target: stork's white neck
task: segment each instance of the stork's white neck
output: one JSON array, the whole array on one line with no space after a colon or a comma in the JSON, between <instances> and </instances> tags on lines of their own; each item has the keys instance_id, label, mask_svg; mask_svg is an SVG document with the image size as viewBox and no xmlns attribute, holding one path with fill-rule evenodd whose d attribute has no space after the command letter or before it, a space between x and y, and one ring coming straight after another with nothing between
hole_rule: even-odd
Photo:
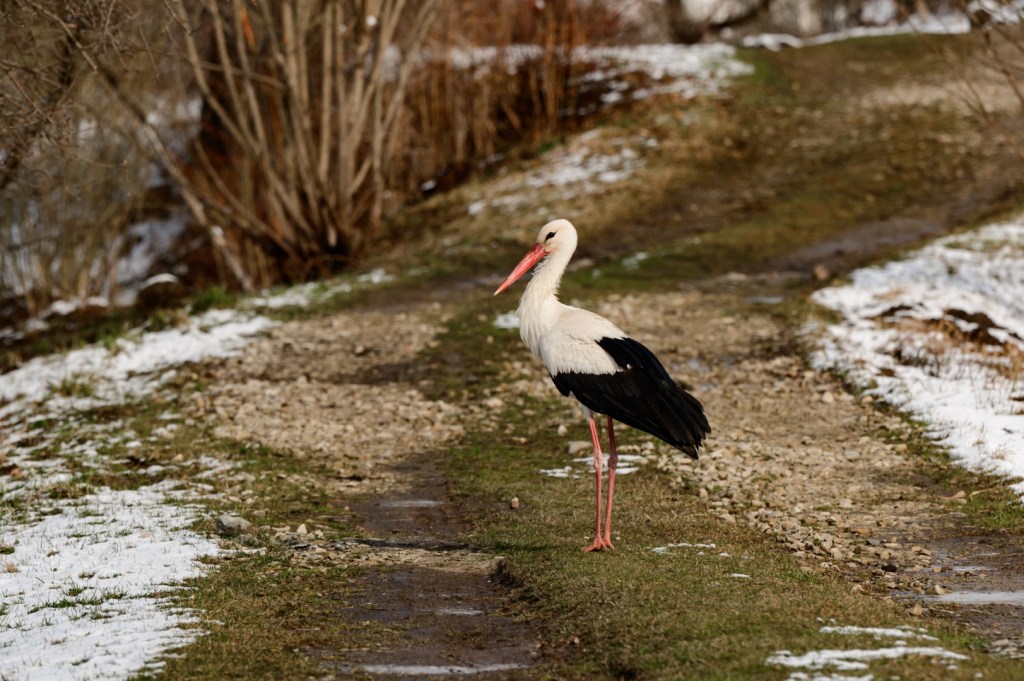
<instances>
[{"instance_id":1,"label":"stork's white neck","mask_svg":"<svg viewBox=\"0 0 1024 681\"><path fill-rule=\"evenodd\" d=\"M543 335L554 326L558 319L558 315L565 306L558 301L557 294L562 277L575 249L574 242L571 248L565 248L550 254L535 268L533 277L528 284L520 301L517 313L520 324L520 336L536 357L540 357L540 341Z\"/></svg>"}]
</instances>

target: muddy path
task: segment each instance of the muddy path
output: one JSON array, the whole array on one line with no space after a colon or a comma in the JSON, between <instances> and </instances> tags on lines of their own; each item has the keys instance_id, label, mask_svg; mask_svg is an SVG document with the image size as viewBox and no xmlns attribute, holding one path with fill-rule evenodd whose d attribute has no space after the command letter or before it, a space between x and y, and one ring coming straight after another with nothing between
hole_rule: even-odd
<instances>
[{"instance_id":1,"label":"muddy path","mask_svg":"<svg viewBox=\"0 0 1024 681\"><path fill-rule=\"evenodd\" d=\"M382 553L406 551L419 557L364 576L339 615L353 621L372 621L402 628L401 643L375 650L353 652L323 651L326 668L341 675L365 673L377 677L402 677L497 674L505 678L530 678L540 644L538 634L529 624L516 622L503 612L503 600L507 592L500 578L501 559L459 541L467 525L448 497L443 471L431 460L437 453L396 463L392 470L397 483L395 491L369 497L352 508L361 527L370 536L358 541Z\"/></svg>"},{"instance_id":2,"label":"muddy path","mask_svg":"<svg viewBox=\"0 0 1024 681\"><path fill-rule=\"evenodd\" d=\"M706 136L665 142L665 153L697 161L671 170L678 187L623 223L597 223L577 257L601 264L640 248L671 247L683 239L735 230L742 247L727 252L708 275L684 282L662 277L651 290L620 294L571 292L651 346L704 400L715 429L705 457L693 464L644 448L647 466L672 479L679 490L700 500L723 524L747 524L779 543L810 573L839 575L866 598L892 599L916 615L949 617L982 636L991 652L1016 657L1024 648L1024 573L1020 571L1021 535L978 525L961 508L974 492L920 457L920 429L846 388L837 378L807 370L796 330L812 270L820 265L829 277L905 246L1007 209L1024 180L1024 169L962 114L942 108L946 82L885 66L886 56L868 51L856 62L833 56L845 80L824 79L792 52L768 58L774 75L803 98L792 111L739 101ZM481 314L473 330L477 347L444 346L447 321L491 294L488 276L449 277L433 289L396 287L366 297L359 306L328 317L288 322L220 368L197 410L218 418L217 436L257 442L331 472L309 483L336 497L354 531L349 537L291 538L296 565L356 565L362 570L351 593L336 603L336 618L388 632L378 643L348 648L341 644L305 651L329 678L414 678L477 675L487 678L537 678L553 658L573 655L572 649L553 648L544 623L512 617L499 553L464 543L475 514L450 495L446 449L466 434L492 425L500 408L523 398L550 399L542 368L520 349L484 372L478 348L491 332L490 317ZM780 240L748 241L761 221L782 226ZM802 241L784 236L809 221L831 226ZM574 429L579 414L567 403L548 418ZM956 132L956 144L938 138L924 109ZM437 375L465 383L468 389L438 386ZM900 176L919 185L913 190L892 190ZM500 237L518 239L518 226L510 225ZM883 140L891 143L883 154L871 152Z\"/></svg>"},{"instance_id":3,"label":"muddy path","mask_svg":"<svg viewBox=\"0 0 1024 681\"><path fill-rule=\"evenodd\" d=\"M425 397L418 384L425 380L414 358L436 338L449 311L436 303L404 303L382 310L364 309L327 318L286 324L223 367L204 407L220 417L219 435L242 440L254 440L329 471L325 477L307 482L335 499L334 507L357 532L345 537L284 533L278 539L294 551L292 563L310 569L326 564L358 566L360 575L333 612L339 620L395 634L379 643L350 649L343 646L307 650L326 676L418 678L422 676L488 674L509 678L531 678L540 643L537 631L502 612L506 589L500 577L501 557L469 545L460 539L467 524L448 495L443 445L461 434L466 414L462 407ZM382 344L381 338L403 340Z\"/></svg>"}]
</instances>

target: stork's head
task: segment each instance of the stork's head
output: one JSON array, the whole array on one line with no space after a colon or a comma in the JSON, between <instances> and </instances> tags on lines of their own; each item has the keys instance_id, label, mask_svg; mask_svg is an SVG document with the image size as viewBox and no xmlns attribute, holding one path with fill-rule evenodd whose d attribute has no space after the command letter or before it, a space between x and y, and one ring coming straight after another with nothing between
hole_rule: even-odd
<instances>
[{"instance_id":1,"label":"stork's head","mask_svg":"<svg viewBox=\"0 0 1024 681\"><path fill-rule=\"evenodd\" d=\"M567 258L574 252L577 244L577 233L572 223L564 219L558 219L544 225L539 231L535 245L522 259L512 272L493 294L498 295L547 256L552 254L565 253Z\"/></svg>"}]
</instances>

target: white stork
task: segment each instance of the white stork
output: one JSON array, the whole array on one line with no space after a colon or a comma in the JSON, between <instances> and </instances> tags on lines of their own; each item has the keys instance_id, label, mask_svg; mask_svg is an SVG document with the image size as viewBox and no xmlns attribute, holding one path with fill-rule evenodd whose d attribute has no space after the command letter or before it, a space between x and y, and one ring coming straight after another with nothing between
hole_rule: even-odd
<instances>
[{"instance_id":1,"label":"white stork","mask_svg":"<svg viewBox=\"0 0 1024 681\"><path fill-rule=\"evenodd\" d=\"M611 524L617 458L613 419L658 437L696 460L702 442L710 428L701 404L696 398L677 386L658 359L650 350L603 317L588 311L561 303L556 297L561 278L577 246L577 233L570 221L559 219L546 224L539 232L536 243L493 294L501 293L535 265L540 263L525 290L517 311L522 339L536 357L541 358L559 392L580 401L593 440L593 460L596 473L596 515L594 540L583 551L612 549ZM607 415L609 447L606 515L602 518L602 453L594 413Z\"/></svg>"}]
</instances>

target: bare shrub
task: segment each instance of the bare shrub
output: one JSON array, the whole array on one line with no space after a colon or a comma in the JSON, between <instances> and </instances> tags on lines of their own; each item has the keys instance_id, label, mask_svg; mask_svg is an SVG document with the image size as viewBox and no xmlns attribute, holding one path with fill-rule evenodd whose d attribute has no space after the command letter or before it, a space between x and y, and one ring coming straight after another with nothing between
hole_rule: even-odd
<instances>
[{"instance_id":1,"label":"bare shrub","mask_svg":"<svg viewBox=\"0 0 1024 681\"><path fill-rule=\"evenodd\" d=\"M958 9L968 15L975 33L981 36L982 50L945 48L942 53L946 63L957 76L961 92L969 109L1002 139L1005 144L1024 161L1024 136L1018 123L1020 110L1024 107L1024 31L1020 28L1024 21L1024 15L1016 5L1004 4L976 5L957 0Z\"/></svg>"},{"instance_id":2,"label":"bare shrub","mask_svg":"<svg viewBox=\"0 0 1024 681\"><path fill-rule=\"evenodd\" d=\"M1 95L0 207L8 218L0 233L0 262L4 267L3 288L23 296L36 312L54 298L113 294L118 280L111 265L127 246L126 230L162 182L173 187L208 241L222 280L248 290L278 281L305 279L363 257L389 211L421 196L423 182L456 182L483 161L510 147L574 126L591 109L573 48L588 41L608 41L619 31L616 11L599 2L499 0L493 3L429 0L195 0L14 0L0 16L1 37L8 38L0 52Z\"/></svg>"},{"instance_id":3,"label":"bare shrub","mask_svg":"<svg viewBox=\"0 0 1024 681\"><path fill-rule=\"evenodd\" d=\"M132 145L120 127L125 121L89 65L89 59L117 58L126 72L140 47L123 42L125 32L137 35L138 9L123 3L85 1L73 4L40 0L16 0L6 3L0 15L0 211L0 295L9 301L17 297L21 313L37 314L54 299L112 295L115 282L111 266L121 232L129 225L132 209L140 204L152 174L144 159L131 151Z\"/></svg>"},{"instance_id":4,"label":"bare shrub","mask_svg":"<svg viewBox=\"0 0 1024 681\"><path fill-rule=\"evenodd\" d=\"M589 91L583 77L593 66L579 61L576 47L613 40L620 32L620 16L615 7L596 2L578 3L570 1L537 3L506 0L485 5L467 1L447 4L437 22L425 65L411 78L398 153L399 163L393 165L392 186L397 195L415 199L424 180L429 191L446 189L506 149L580 127L594 110L599 93Z\"/></svg>"}]
</instances>

